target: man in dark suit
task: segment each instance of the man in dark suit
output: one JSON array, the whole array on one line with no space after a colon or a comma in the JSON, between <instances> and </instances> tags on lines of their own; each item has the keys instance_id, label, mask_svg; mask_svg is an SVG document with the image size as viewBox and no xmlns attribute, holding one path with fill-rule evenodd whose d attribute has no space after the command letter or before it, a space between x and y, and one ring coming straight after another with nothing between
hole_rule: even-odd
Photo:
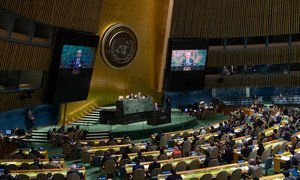
<instances>
[{"instance_id":1,"label":"man in dark suit","mask_svg":"<svg viewBox=\"0 0 300 180\"><path fill-rule=\"evenodd\" d=\"M153 162L150 164L148 169L149 173L150 174L151 174L153 169L158 168L162 167L161 166L161 164L157 162L157 158L153 158Z\"/></svg>"},{"instance_id":2,"label":"man in dark suit","mask_svg":"<svg viewBox=\"0 0 300 180\"><path fill-rule=\"evenodd\" d=\"M176 173L176 170L175 169L171 169L171 175L170 175L165 179L168 180L177 180L182 179L181 175Z\"/></svg>"},{"instance_id":3,"label":"man in dark suit","mask_svg":"<svg viewBox=\"0 0 300 180\"><path fill-rule=\"evenodd\" d=\"M191 66L195 65L194 64L193 58L192 60L191 58L191 54L190 52L186 52L185 55L185 59L182 60L181 65L182 67L183 65L183 70L187 70L185 71L191 70Z\"/></svg>"},{"instance_id":4,"label":"man in dark suit","mask_svg":"<svg viewBox=\"0 0 300 180\"><path fill-rule=\"evenodd\" d=\"M132 172L133 172L137 169L141 169L139 168L144 169L144 166L140 164L140 160L138 159L136 163L137 164L133 166Z\"/></svg>"},{"instance_id":5,"label":"man in dark suit","mask_svg":"<svg viewBox=\"0 0 300 180\"><path fill-rule=\"evenodd\" d=\"M79 68L83 67L84 61L83 63L82 56L82 50L77 50L76 55L76 60L75 58L72 62L72 66L75 68Z\"/></svg>"}]
</instances>

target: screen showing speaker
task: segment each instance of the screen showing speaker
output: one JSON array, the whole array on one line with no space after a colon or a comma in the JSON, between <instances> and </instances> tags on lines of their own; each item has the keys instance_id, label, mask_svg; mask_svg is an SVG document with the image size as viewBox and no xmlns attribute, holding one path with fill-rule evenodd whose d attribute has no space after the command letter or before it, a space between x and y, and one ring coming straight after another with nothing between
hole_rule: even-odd
<instances>
[{"instance_id":1,"label":"screen showing speaker","mask_svg":"<svg viewBox=\"0 0 300 180\"><path fill-rule=\"evenodd\" d=\"M206 39L200 38L171 38L169 41L169 47L167 61L165 77L164 89L168 91L179 91L196 90L200 90L204 88L205 78L205 70L207 61L208 51L208 43Z\"/></svg>"},{"instance_id":2,"label":"screen showing speaker","mask_svg":"<svg viewBox=\"0 0 300 180\"><path fill-rule=\"evenodd\" d=\"M96 55L96 51L98 46L99 41L99 37L98 35L75 31L68 30L64 29L59 29L57 35L56 39L53 53L52 58L52 65L49 77L48 85L47 90L45 97L47 103L52 103L58 104L62 103L78 101L87 99L88 94Z\"/></svg>"},{"instance_id":3,"label":"screen showing speaker","mask_svg":"<svg viewBox=\"0 0 300 180\"><path fill-rule=\"evenodd\" d=\"M91 47L82 46L68 45L63 45L61 56L60 68L93 68L94 64L96 49L97 48Z\"/></svg>"},{"instance_id":4,"label":"screen showing speaker","mask_svg":"<svg viewBox=\"0 0 300 180\"><path fill-rule=\"evenodd\" d=\"M205 68L207 52L207 50L202 50L196 49L198 50L192 50L188 49L190 50L172 50L171 65L171 71L193 71L204 70Z\"/></svg>"}]
</instances>

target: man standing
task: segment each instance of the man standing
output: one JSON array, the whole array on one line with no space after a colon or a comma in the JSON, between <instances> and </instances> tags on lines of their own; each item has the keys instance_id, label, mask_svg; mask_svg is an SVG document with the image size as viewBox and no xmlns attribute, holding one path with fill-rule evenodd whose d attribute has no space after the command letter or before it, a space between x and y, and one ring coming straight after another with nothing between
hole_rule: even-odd
<instances>
[{"instance_id":1,"label":"man standing","mask_svg":"<svg viewBox=\"0 0 300 180\"><path fill-rule=\"evenodd\" d=\"M193 69L190 67L194 65L194 63L193 59L191 59L191 52L186 52L185 55L185 59L182 60L181 65L182 66L184 71L189 71Z\"/></svg>"},{"instance_id":2,"label":"man standing","mask_svg":"<svg viewBox=\"0 0 300 180\"><path fill-rule=\"evenodd\" d=\"M83 67L82 52L82 50L77 50L76 57L76 59L72 61L72 66L76 68L80 68Z\"/></svg>"}]
</instances>

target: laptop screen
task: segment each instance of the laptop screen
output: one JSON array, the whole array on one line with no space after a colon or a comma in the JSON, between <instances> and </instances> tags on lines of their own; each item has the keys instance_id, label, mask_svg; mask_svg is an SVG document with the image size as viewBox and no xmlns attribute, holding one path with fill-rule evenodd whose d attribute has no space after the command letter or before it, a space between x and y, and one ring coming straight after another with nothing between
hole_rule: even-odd
<instances>
[{"instance_id":1,"label":"laptop screen","mask_svg":"<svg viewBox=\"0 0 300 180\"><path fill-rule=\"evenodd\" d=\"M12 134L12 130L6 130L5 133L7 135L11 135Z\"/></svg>"}]
</instances>

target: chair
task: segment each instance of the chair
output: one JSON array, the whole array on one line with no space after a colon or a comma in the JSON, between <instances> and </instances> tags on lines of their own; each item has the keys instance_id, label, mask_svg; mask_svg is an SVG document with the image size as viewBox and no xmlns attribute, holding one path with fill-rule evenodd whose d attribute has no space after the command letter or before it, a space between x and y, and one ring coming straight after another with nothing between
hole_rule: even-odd
<instances>
[{"instance_id":1,"label":"chair","mask_svg":"<svg viewBox=\"0 0 300 180\"><path fill-rule=\"evenodd\" d=\"M284 152L286 148L287 141L284 141L281 145L279 149L280 152Z\"/></svg>"},{"instance_id":2,"label":"chair","mask_svg":"<svg viewBox=\"0 0 300 180\"><path fill-rule=\"evenodd\" d=\"M266 149L262 154L261 158L261 162L264 163L265 163L268 158L269 156L270 158L271 150L272 149Z\"/></svg>"},{"instance_id":3,"label":"chair","mask_svg":"<svg viewBox=\"0 0 300 180\"><path fill-rule=\"evenodd\" d=\"M24 159L24 157L20 154L16 154L15 156L14 154L14 159Z\"/></svg>"},{"instance_id":4,"label":"chair","mask_svg":"<svg viewBox=\"0 0 300 180\"><path fill-rule=\"evenodd\" d=\"M194 151L198 145L200 145L204 144L205 140L206 139L200 139L196 141L194 145Z\"/></svg>"},{"instance_id":5,"label":"chair","mask_svg":"<svg viewBox=\"0 0 300 180\"><path fill-rule=\"evenodd\" d=\"M163 172L166 171L171 171L171 170L173 167L171 163L166 163L168 164L164 164L161 168Z\"/></svg>"},{"instance_id":6,"label":"chair","mask_svg":"<svg viewBox=\"0 0 300 180\"><path fill-rule=\"evenodd\" d=\"M266 163L260 164L259 163L259 167L261 167L264 171L265 169L265 173L266 177L268 174L268 170L272 168L273 158L274 157L268 157L265 162Z\"/></svg>"},{"instance_id":7,"label":"chair","mask_svg":"<svg viewBox=\"0 0 300 180\"><path fill-rule=\"evenodd\" d=\"M226 171L222 171L218 173L216 177L216 180L227 180L228 179L228 175Z\"/></svg>"},{"instance_id":8,"label":"chair","mask_svg":"<svg viewBox=\"0 0 300 180\"><path fill-rule=\"evenodd\" d=\"M131 162L130 159L122 159L119 164L121 167L127 165L125 164L129 164Z\"/></svg>"},{"instance_id":9,"label":"chair","mask_svg":"<svg viewBox=\"0 0 300 180\"><path fill-rule=\"evenodd\" d=\"M178 139L176 138L180 137L180 133L175 133L172 138L173 139Z\"/></svg>"},{"instance_id":10,"label":"chair","mask_svg":"<svg viewBox=\"0 0 300 180\"><path fill-rule=\"evenodd\" d=\"M147 152L154 151L158 150L156 149L158 148L154 145L152 145L147 148Z\"/></svg>"},{"instance_id":11,"label":"chair","mask_svg":"<svg viewBox=\"0 0 300 180\"><path fill-rule=\"evenodd\" d=\"M248 161L251 159L256 159L257 153L257 151L255 150L251 152L248 157Z\"/></svg>"},{"instance_id":12,"label":"chair","mask_svg":"<svg viewBox=\"0 0 300 180\"><path fill-rule=\"evenodd\" d=\"M119 152L120 154L127 153L128 149L128 146L122 146L121 148L120 146Z\"/></svg>"},{"instance_id":13,"label":"chair","mask_svg":"<svg viewBox=\"0 0 300 180\"><path fill-rule=\"evenodd\" d=\"M210 154L211 158L217 159L219 155L218 148L216 147L214 148L210 151Z\"/></svg>"},{"instance_id":14,"label":"chair","mask_svg":"<svg viewBox=\"0 0 300 180\"><path fill-rule=\"evenodd\" d=\"M110 146L111 145L117 145L117 142L115 141L110 141L106 144Z\"/></svg>"},{"instance_id":15,"label":"chair","mask_svg":"<svg viewBox=\"0 0 300 180\"><path fill-rule=\"evenodd\" d=\"M126 139L122 139L120 144L131 144L130 139L128 138L124 138Z\"/></svg>"},{"instance_id":16,"label":"chair","mask_svg":"<svg viewBox=\"0 0 300 180\"><path fill-rule=\"evenodd\" d=\"M154 168L151 173L150 175L153 179L153 177L157 177L159 173L160 175L162 171L160 168Z\"/></svg>"},{"instance_id":17,"label":"chair","mask_svg":"<svg viewBox=\"0 0 300 180\"><path fill-rule=\"evenodd\" d=\"M62 144L62 136L59 134L57 134L54 136L55 140L55 145L58 146Z\"/></svg>"},{"instance_id":18,"label":"chair","mask_svg":"<svg viewBox=\"0 0 300 180\"><path fill-rule=\"evenodd\" d=\"M223 134L225 135L222 135L220 140L223 141L225 141L227 138L227 134Z\"/></svg>"},{"instance_id":19,"label":"chair","mask_svg":"<svg viewBox=\"0 0 300 180\"><path fill-rule=\"evenodd\" d=\"M193 159L195 160L192 160L189 166L189 170L198 169L200 168L200 161L197 159Z\"/></svg>"},{"instance_id":20,"label":"chair","mask_svg":"<svg viewBox=\"0 0 300 180\"><path fill-rule=\"evenodd\" d=\"M26 159L35 159L36 157L34 154L30 153L27 155L26 154Z\"/></svg>"},{"instance_id":21,"label":"chair","mask_svg":"<svg viewBox=\"0 0 300 180\"><path fill-rule=\"evenodd\" d=\"M9 164L7 168L10 170L18 170L18 166L14 164Z\"/></svg>"},{"instance_id":22,"label":"chair","mask_svg":"<svg viewBox=\"0 0 300 180\"><path fill-rule=\"evenodd\" d=\"M214 136L210 136L207 141L210 143L213 143L215 139L215 137Z\"/></svg>"},{"instance_id":23,"label":"chair","mask_svg":"<svg viewBox=\"0 0 300 180\"><path fill-rule=\"evenodd\" d=\"M263 175L262 170L261 168L259 168L255 169L252 173L252 175L251 175L253 179L255 178L259 178L258 179L263 176L262 175L262 173Z\"/></svg>"},{"instance_id":24,"label":"chair","mask_svg":"<svg viewBox=\"0 0 300 180\"><path fill-rule=\"evenodd\" d=\"M151 155L149 155L145 157L146 161L149 162L153 161L153 158L155 158Z\"/></svg>"},{"instance_id":25,"label":"chair","mask_svg":"<svg viewBox=\"0 0 300 180\"><path fill-rule=\"evenodd\" d=\"M159 161L164 160L168 160L168 156L166 155L160 155L159 160Z\"/></svg>"},{"instance_id":26,"label":"chair","mask_svg":"<svg viewBox=\"0 0 300 180\"><path fill-rule=\"evenodd\" d=\"M111 154L109 155L114 155L116 153L114 149L108 149L108 152Z\"/></svg>"},{"instance_id":27,"label":"chair","mask_svg":"<svg viewBox=\"0 0 300 180\"><path fill-rule=\"evenodd\" d=\"M209 161L208 166L209 167L217 166L218 164L218 159L213 159Z\"/></svg>"},{"instance_id":28,"label":"chair","mask_svg":"<svg viewBox=\"0 0 300 180\"><path fill-rule=\"evenodd\" d=\"M113 159L109 159L105 161L104 166L104 171L106 174L106 176L113 175L114 178L115 176L116 164L114 160Z\"/></svg>"},{"instance_id":29,"label":"chair","mask_svg":"<svg viewBox=\"0 0 300 180\"><path fill-rule=\"evenodd\" d=\"M98 145L101 146L106 146L107 145L105 141L99 141Z\"/></svg>"},{"instance_id":30,"label":"chair","mask_svg":"<svg viewBox=\"0 0 300 180\"><path fill-rule=\"evenodd\" d=\"M20 168L22 170L29 170L30 169L30 165L27 163L21 163Z\"/></svg>"},{"instance_id":31,"label":"chair","mask_svg":"<svg viewBox=\"0 0 300 180\"><path fill-rule=\"evenodd\" d=\"M185 161L181 161L179 162L178 162L175 169L177 170L175 171L185 171L187 169L187 165Z\"/></svg>"},{"instance_id":32,"label":"chair","mask_svg":"<svg viewBox=\"0 0 300 180\"><path fill-rule=\"evenodd\" d=\"M37 180L48 180L48 179L47 175L43 173L39 173L37 176Z\"/></svg>"},{"instance_id":33,"label":"chair","mask_svg":"<svg viewBox=\"0 0 300 180\"><path fill-rule=\"evenodd\" d=\"M300 141L296 144L295 149L296 149L300 148Z\"/></svg>"},{"instance_id":34,"label":"chair","mask_svg":"<svg viewBox=\"0 0 300 180\"><path fill-rule=\"evenodd\" d=\"M95 142L93 141L88 141L87 143L87 147L88 146L92 147L95 146Z\"/></svg>"},{"instance_id":35,"label":"chair","mask_svg":"<svg viewBox=\"0 0 300 180\"><path fill-rule=\"evenodd\" d=\"M191 150L191 141L187 140L189 141L184 141L182 147L183 145L182 151L184 156L186 156L186 154L189 154Z\"/></svg>"},{"instance_id":36,"label":"chair","mask_svg":"<svg viewBox=\"0 0 300 180\"><path fill-rule=\"evenodd\" d=\"M18 174L16 177L17 180L29 180L29 176L25 174Z\"/></svg>"},{"instance_id":37,"label":"chair","mask_svg":"<svg viewBox=\"0 0 300 180\"><path fill-rule=\"evenodd\" d=\"M84 163L90 163L91 161L91 157L90 152L82 152L81 155L81 161Z\"/></svg>"},{"instance_id":38,"label":"chair","mask_svg":"<svg viewBox=\"0 0 300 180\"><path fill-rule=\"evenodd\" d=\"M181 137L184 138L189 136L189 133L188 132L184 132Z\"/></svg>"},{"instance_id":39,"label":"chair","mask_svg":"<svg viewBox=\"0 0 300 180\"><path fill-rule=\"evenodd\" d=\"M231 173L230 180L240 180L242 176L242 170L240 169L236 169Z\"/></svg>"},{"instance_id":40,"label":"chair","mask_svg":"<svg viewBox=\"0 0 300 180\"><path fill-rule=\"evenodd\" d=\"M161 148L166 146L167 142L167 136L163 135L165 136L162 136L159 142L159 145Z\"/></svg>"},{"instance_id":41,"label":"chair","mask_svg":"<svg viewBox=\"0 0 300 180\"><path fill-rule=\"evenodd\" d=\"M145 179L145 174L144 169L137 169L133 172L132 179L133 180L141 180Z\"/></svg>"},{"instance_id":42,"label":"chair","mask_svg":"<svg viewBox=\"0 0 300 180\"><path fill-rule=\"evenodd\" d=\"M271 156L273 156L279 151L280 147L279 143L278 145L276 145L273 149L271 153Z\"/></svg>"},{"instance_id":43,"label":"chair","mask_svg":"<svg viewBox=\"0 0 300 180\"><path fill-rule=\"evenodd\" d=\"M181 152L180 154L178 154L172 155L173 160L174 159L183 157L182 156Z\"/></svg>"},{"instance_id":44,"label":"chair","mask_svg":"<svg viewBox=\"0 0 300 180\"><path fill-rule=\"evenodd\" d=\"M95 151L94 155L97 156L103 156L104 155L104 151L100 150L96 150L98 151Z\"/></svg>"},{"instance_id":45,"label":"chair","mask_svg":"<svg viewBox=\"0 0 300 180\"><path fill-rule=\"evenodd\" d=\"M72 174L67 175L67 180L80 180L80 176L79 175L75 173L70 173Z\"/></svg>"},{"instance_id":46,"label":"chair","mask_svg":"<svg viewBox=\"0 0 300 180\"><path fill-rule=\"evenodd\" d=\"M71 149L72 149L70 144L66 143L65 143L62 145L64 157L66 159L71 157L71 153L72 153Z\"/></svg>"},{"instance_id":47,"label":"chair","mask_svg":"<svg viewBox=\"0 0 300 180\"><path fill-rule=\"evenodd\" d=\"M52 177L52 180L65 180L65 178L63 174L59 173L55 173Z\"/></svg>"},{"instance_id":48,"label":"chair","mask_svg":"<svg viewBox=\"0 0 300 180\"><path fill-rule=\"evenodd\" d=\"M199 179L202 180L212 180L212 174L205 174Z\"/></svg>"},{"instance_id":49,"label":"chair","mask_svg":"<svg viewBox=\"0 0 300 180\"><path fill-rule=\"evenodd\" d=\"M40 169L38 166L34 165L30 165L29 167L29 171L30 170Z\"/></svg>"}]
</instances>

